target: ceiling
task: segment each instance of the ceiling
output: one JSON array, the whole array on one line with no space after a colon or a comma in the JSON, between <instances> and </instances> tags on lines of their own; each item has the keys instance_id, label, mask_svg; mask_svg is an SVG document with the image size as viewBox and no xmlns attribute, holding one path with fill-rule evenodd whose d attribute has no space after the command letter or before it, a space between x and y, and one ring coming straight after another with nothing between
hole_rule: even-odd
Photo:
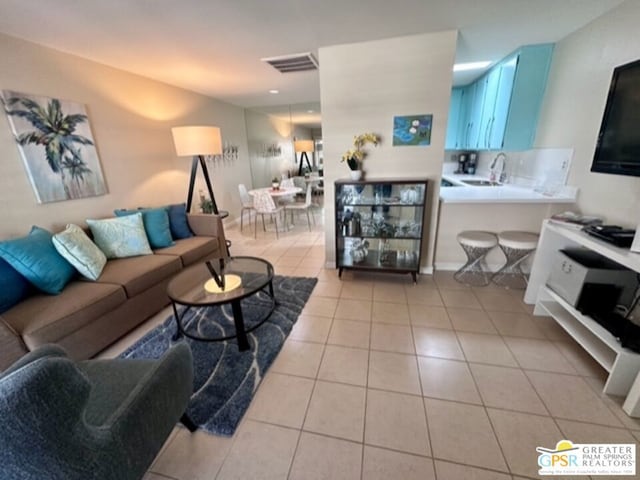
<instances>
[{"instance_id":1,"label":"ceiling","mask_svg":"<svg viewBox=\"0 0 640 480\"><path fill-rule=\"evenodd\" d=\"M259 60L263 58L311 51L317 57L318 47L331 45L453 29L459 29L456 62L497 61L520 45L557 41L621 3L622 0L268 0L29 0L0 0L0 32L27 40L207 95L244 107L269 106L318 102L320 97L318 71L282 74ZM467 83L471 77L455 74L456 84ZM268 89L279 89L278 95L268 93Z\"/></svg>"}]
</instances>

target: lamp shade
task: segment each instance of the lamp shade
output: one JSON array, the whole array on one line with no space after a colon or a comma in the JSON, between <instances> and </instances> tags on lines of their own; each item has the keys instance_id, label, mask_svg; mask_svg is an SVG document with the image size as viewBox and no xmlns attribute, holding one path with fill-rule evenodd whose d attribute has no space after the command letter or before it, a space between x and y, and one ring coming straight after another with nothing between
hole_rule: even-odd
<instances>
[{"instance_id":1,"label":"lamp shade","mask_svg":"<svg viewBox=\"0 0 640 480\"><path fill-rule=\"evenodd\" d=\"M222 155L222 145L220 128L211 126L184 126L180 127L172 127L172 133L177 156L215 155Z\"/></svg>"},{"instance_id":2,"label":"lamp shade","mask_svg":"<svg viewBox=\"0 0 640 480\"><path fill-rule=\"evenodd\" d=\"M313 152L314 150L314 144L313 140L295 140L294 143L294 148L296 153L307 152Z\"/></svg>"}]
</instances>

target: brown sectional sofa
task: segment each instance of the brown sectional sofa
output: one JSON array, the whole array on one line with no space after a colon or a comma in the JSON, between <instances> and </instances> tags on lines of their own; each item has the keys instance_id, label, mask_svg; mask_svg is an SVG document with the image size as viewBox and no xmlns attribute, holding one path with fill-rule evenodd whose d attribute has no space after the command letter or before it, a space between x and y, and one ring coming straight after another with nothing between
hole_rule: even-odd
<instances>
[{"instance_id":1,"label":"brown sectional sofa","mask_svg":"<svg viewBox=\"0 0 640 480\"><path fill-rule=\"evenodd\" d=\"M73 359L84 359L92 357L169 304L166 287L170 279L183 268L206 259L227 255L226 243L221 218L215 215L188 214L188 223L195 237L175 241L174 246L156 250L154 254L120 259L109 260L98 280L94 282L78 278L68 284L59 295L35 294L0 315L0 372L26 352L46 343L55 343L63 347Z\"/></svg>"}]
</instances>

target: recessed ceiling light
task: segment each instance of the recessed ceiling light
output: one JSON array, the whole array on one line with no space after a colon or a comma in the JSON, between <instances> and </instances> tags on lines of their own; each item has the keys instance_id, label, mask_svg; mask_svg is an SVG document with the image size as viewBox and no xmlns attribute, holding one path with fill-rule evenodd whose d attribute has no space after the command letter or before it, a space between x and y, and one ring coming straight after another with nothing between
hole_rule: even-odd
<instances>
[{"instance_id":1,"label":"recessed ceiling light","mask_svg":"<svg viewBox=\"0 0 640 480\"><path fill-rule=\"evenodd\" d=\"M269 93L272 94L278 94L279 92L280 91L276 89L273 89L269 90Z\"/></svg>"},{"instance_id":2,"label":"recessed ceiling light","mask_svg":"<svg viewBox=\"0 0 640 480\"><path fill-rule=\"evenodd\" d=\"M490 65L492 63L489 61L483 61L479 62L475 62L455 64L453 68L454 72L471 70L482 69Z\"/></svg>"},{"instance_id":3,"label":"recessed ceiling light","mask_svg":"<svg viewBox=\"0 0 640 480\"><path fill-rule=\"evenodd\" d=\"M314 110L307 110L307 113L314 113Z\"/></svg>"}]
</instances>

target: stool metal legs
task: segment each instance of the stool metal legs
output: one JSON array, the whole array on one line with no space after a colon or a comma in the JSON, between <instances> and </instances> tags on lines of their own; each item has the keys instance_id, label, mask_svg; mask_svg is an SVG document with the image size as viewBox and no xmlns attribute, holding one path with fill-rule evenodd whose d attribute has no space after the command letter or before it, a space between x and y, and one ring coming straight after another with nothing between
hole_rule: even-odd
<instances>
[{"instance_id":1,"label":"stool metal legs","mask_svg":"<svg viewBox=\"0 0 640 480\"><path fill-rule=\"evenodd\" d=\"M458 282L474 286L485 286L489 284L491 280L491 273L482 267L486 254L494 247L475 247L464 244L460 244L465 252L468 259L464 266L454 273L453 277Z\"/></svg>"},{"instance_id":2,"label":"stool metal legs","mask_svg":"<svg viewBox=\"0 0 640 480\"><path fill-rule=\"evenodd\" d=\"M504 266L493 275L492 282L505 288L524 289L527 287L528 281L526 274L521 270L520 264L536 249L514 249L503 245L499 245L503 252L506 258L506 262Z\"/></svg>"}]
</instances>

